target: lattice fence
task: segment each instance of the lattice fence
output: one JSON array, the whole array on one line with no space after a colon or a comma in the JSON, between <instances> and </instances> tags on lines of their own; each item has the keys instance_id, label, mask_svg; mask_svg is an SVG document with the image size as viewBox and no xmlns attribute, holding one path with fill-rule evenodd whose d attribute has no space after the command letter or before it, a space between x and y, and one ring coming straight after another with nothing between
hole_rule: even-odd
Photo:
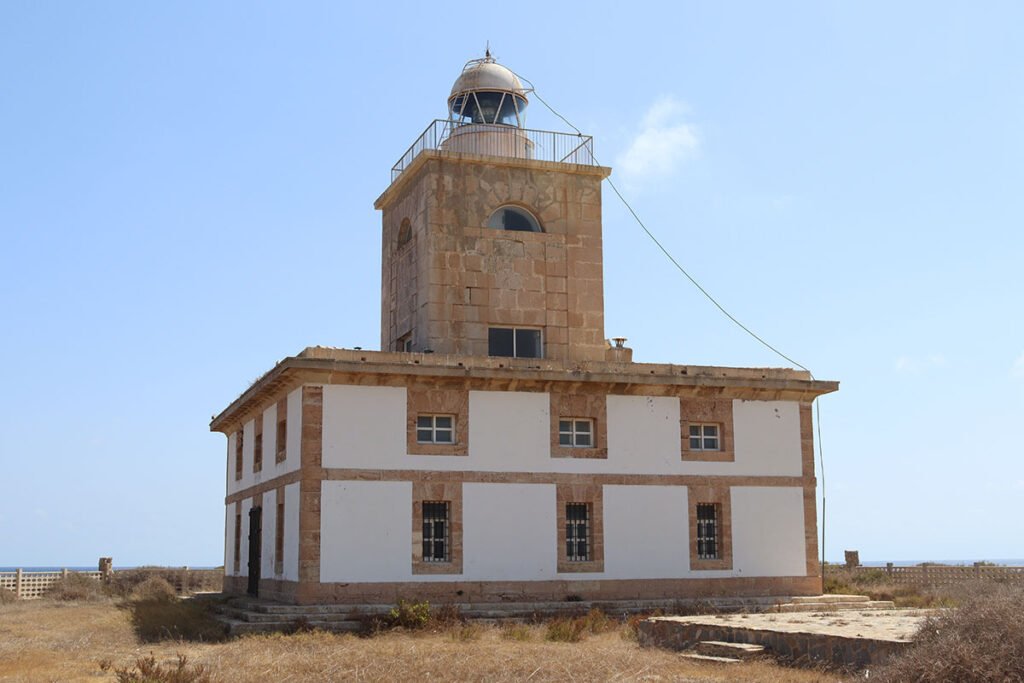
<instances>
[{"instance_id":1,"label":"lattice fence","mask_svg":"<svg viewBox=\"0 0 1024 683\"><path fill-rule=\"evenodd\" d=\"M984 565L966 566L920 565L910 566L859 567L854 570L858 573L882 573L888 582L896 584L919 585L942 585L973 581L1012 582L1024 582L1024 566L988 566Z\"/></svg>"},{"instance_id":2,"label":"lattice fence","mask_svg":"<svg viewBox=\"0 0 1024 683\"><path fill-rule=\"evenodd\" d=\"M220 591L222 587L223 571L219 569L202 569L153 567L114 571L110 581L117 582L119 578L132 574L154 575L165 578L179 594L212 591ZM13 572L0 572L0 590L8 590L22 599L34 599L43 597L52 585L68 574L74 573L100 581L104 579L100 571L71 572L67 570L40 572L18 570Z\"/></svg>"}]
</instances>

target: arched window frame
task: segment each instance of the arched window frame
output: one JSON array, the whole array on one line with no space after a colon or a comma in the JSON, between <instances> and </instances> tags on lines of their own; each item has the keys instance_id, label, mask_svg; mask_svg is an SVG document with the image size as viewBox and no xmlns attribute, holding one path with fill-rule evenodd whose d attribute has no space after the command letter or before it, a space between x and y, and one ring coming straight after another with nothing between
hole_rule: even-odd
<instances>
[{"instance_id":1,"label":"arched window frame","mask_svg":"<svg viewBox=\"0 0 1024 683\"><path fill-rule=\"evenodd\" d=\"M407 218L403 218L398 231L396 242L396 246L399 250L412 240L412 229L410 220Z\"/></svg>"},{"instance_id":2,"label":"arched window frame","mask_svg":"<svg viewBox=\"0 0 1024 683\"><path fill-rule=\"evenodd\" d=\"M545 233L544 228L537 216L529 209L521 205L515 204L503 204L495 209L490 215L486 222L486 227L493 229L521 232L526 232ZM513 228L507 228L502 225L494 225L499 222L503 223L503 217L499 216L505 211L510 211L517 213L526 218L527 222L531 225L531 229L527 230L521 230Z\"/></svg>"}]
</instances>

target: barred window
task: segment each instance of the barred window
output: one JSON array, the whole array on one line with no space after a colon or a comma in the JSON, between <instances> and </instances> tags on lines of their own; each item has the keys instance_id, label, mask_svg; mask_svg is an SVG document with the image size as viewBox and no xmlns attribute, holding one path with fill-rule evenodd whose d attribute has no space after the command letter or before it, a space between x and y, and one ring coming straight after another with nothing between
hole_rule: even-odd
<instances>
[{"instance_id":1,"label":"barred window","mask_svg":"<svg viewBox=\"0 0 1024 683\"><path fill-rule=\"evenodd\" d=\"M275 462L278 463L285 461L287 454L287 397L278 401L277 406L276 440L275 457Z\"/></svg>"},{"instance_id":2,"label":"barred window","mask_svg":"<svg viewBox=\"0 0 1024 683\"><path fill-rule=\"evenodd\" d=\"M594 428L593 430L594 423L592 419L567 418L569 419L559 419L559 446L572 447L590 448L594 446L593 438Z\"/></svg>"},{"instance_id":3,"label":"barred window","mask_svg":"<svg viewBox=\"0 0 1024 683\"><path fill-rule=\"evenodd\" d=\"M689 437L690 449L696 451L715 451L720 450L719 428L719 424L691 424L689 427Z\"/></svg>"},{"instance_id":4,"label":"barred window","mask_svg":"<svg viewBox=\"0 0 1024 683\"><path fill-rule=\"evenodd\" d=\"M417 443L454 444L454 415L418 415L417 420Z\"/></svg>"},{"instance_id":5,"label":"barred window","mask_svg":"<svg viewBox=\"0 0 1024 683\"><path fill-rule=\"evenodd\" d=\"M590 505L586 503L566 503L566 556L569 561L590 561L590 546L589 542L590 532Z\"/></svg>"},{"instance_id":6,"label":"barred window","mask_svg":"<svg viewBox=\"0 0 1024 683\"><path fill-rule=\"evenodd\" d=\"M263 450L263 442L262 415L258 415L255 421L254 450L253 472L259 472L262 470Z\"/></svg>"},{"instance_id":7,"label":"barred window","mask_svg":"<svg viewBox=\"0 0 1024 683\"><path fill-rule=\"evenodd\" d=\"M697 555L698 559L706 560L719 559L719 536L718 521L720 516L719 505L706 503L702 504L698 503L696 507L697 523Z\"/></svg>"},{"instance_id":8,"label":"barred window","mask_svg":"<svg viewBox=\"0 0 1024 683\"><path fill-rule=\"evenodd\" d=\"M424 562L450 562L450 527L449 522L450 502L446 501L422 502L423 531L422 538L422 558Z\"/></svg>"}]
</instances>

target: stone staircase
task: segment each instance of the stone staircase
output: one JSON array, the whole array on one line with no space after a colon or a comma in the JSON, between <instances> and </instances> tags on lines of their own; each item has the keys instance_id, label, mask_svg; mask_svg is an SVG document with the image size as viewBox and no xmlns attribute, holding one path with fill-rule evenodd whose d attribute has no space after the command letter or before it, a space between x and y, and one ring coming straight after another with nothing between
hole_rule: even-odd
<instances>
[{"instance_id":1,"label":"stone staircase","mask_svg":"<svg viewBox=\"0 0 1024 683\"><path fill-rule=\"evenodd\" d=\"M896 609L893 601L872 601L868 596L858 595L826 594L818 596L806 596L794 597L787 603L781 603L768 610L775 612L830 612L850 610L887 610Z\"/></svg>"},{"instance_id":2,"label":"stone staircase","mask_svg":"<svg viewBox=\"0 0 1024 683\"><path fill-rule=\"evenodd\" d=\"M362 632L370 629L375 621L387 615L392 605L293 605L240 597L233 597L213 604L214 615L224 624L229 635L314 629L337 632ZM461 618L492 623L507 621L534 621L553 617L583 615L595 607L612 617L650 613L660 610L666 613L678 613L699 604L721 612L766 611L777 605L779 598L718 598L712 603L705 601L693 604L677 600L521 602L470 603L447 605L431 604L434 610L450 607L456 609Z\"/></svg>"}]
</instances>

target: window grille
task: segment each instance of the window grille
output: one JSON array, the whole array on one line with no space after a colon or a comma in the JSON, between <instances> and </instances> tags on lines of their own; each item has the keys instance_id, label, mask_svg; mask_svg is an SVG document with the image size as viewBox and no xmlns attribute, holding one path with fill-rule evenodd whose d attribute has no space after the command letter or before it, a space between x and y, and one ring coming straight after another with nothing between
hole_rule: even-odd
<instances>
[{"instance_id":1,"label":"window grille","mask_svg":"<svg viewBox=\"0 0 1024 683\"><path fill-rule=\"evenodd\" d=\"M566 556L569 561L590 561L589 537L590 536L589 511L590 506L586 503L566 503Z\"/></svg>"},{"instance_id":2,"label":"window grille","mask_svg":"<svg viewBox=\"0 0 1024 683\"><path fill-rule=\"evenodd\" d=\"M570 419L559 419L559 442L560 446L571 447L583 447L588 448L593 447L593 420L589 419L582 419L570 418Z\"/></svg>"},{"instance_id":3,"label":"window grille","mask_svg":"<svg viewBox=\"0 0 1024 683\"><path fill-rule=\"evenodd\" d=\"M454 415L418 415L417 420L417 443L454 444Z\"/></svg>"},{"instance_id":4,"label":"window grille","mask_svg":"<svg viewBox=\"0 0 1024 683\"><path fill-rule=\"evenodd\" d=\"M243 460L244 438L244 430L239 430L236 435L235 462L235 480L239 480L242 479L243 473Z\"/></svg>"},{"instance_id":5,"label":"window grille","mask_svg":"<svg viewBox=\"0 0 1024 683\"><path fill-rule=\"evenodd\" d=\"M689 428L689 437L690 449L697 451L715 451L720 450L719 428L719 424L691 424Z\"/></svg>"},{"instance_id":6,"label":"window grille","mask_svg":"<svg viewBox=\"0 0 1024 683\"><path fill-rule=\"evenodd\" d=\"M719 559L719 547L718 528L719 508L717 504L705 504L696 505L697 523L697 557L702 560Z\"/></svg>"},{"instance_id":7,"label":"window grille","mask_svg":"<svg viewBox=\"0 0 1024 683\"><path fill-rule=\"evenodd\" d=\"M424 562L450 562L449 549L450 542L449 535L449 517L450 503L446 501L439 501L435 502L422 502L423 525L422 558Z\"/></svg>"}]
</instances>

